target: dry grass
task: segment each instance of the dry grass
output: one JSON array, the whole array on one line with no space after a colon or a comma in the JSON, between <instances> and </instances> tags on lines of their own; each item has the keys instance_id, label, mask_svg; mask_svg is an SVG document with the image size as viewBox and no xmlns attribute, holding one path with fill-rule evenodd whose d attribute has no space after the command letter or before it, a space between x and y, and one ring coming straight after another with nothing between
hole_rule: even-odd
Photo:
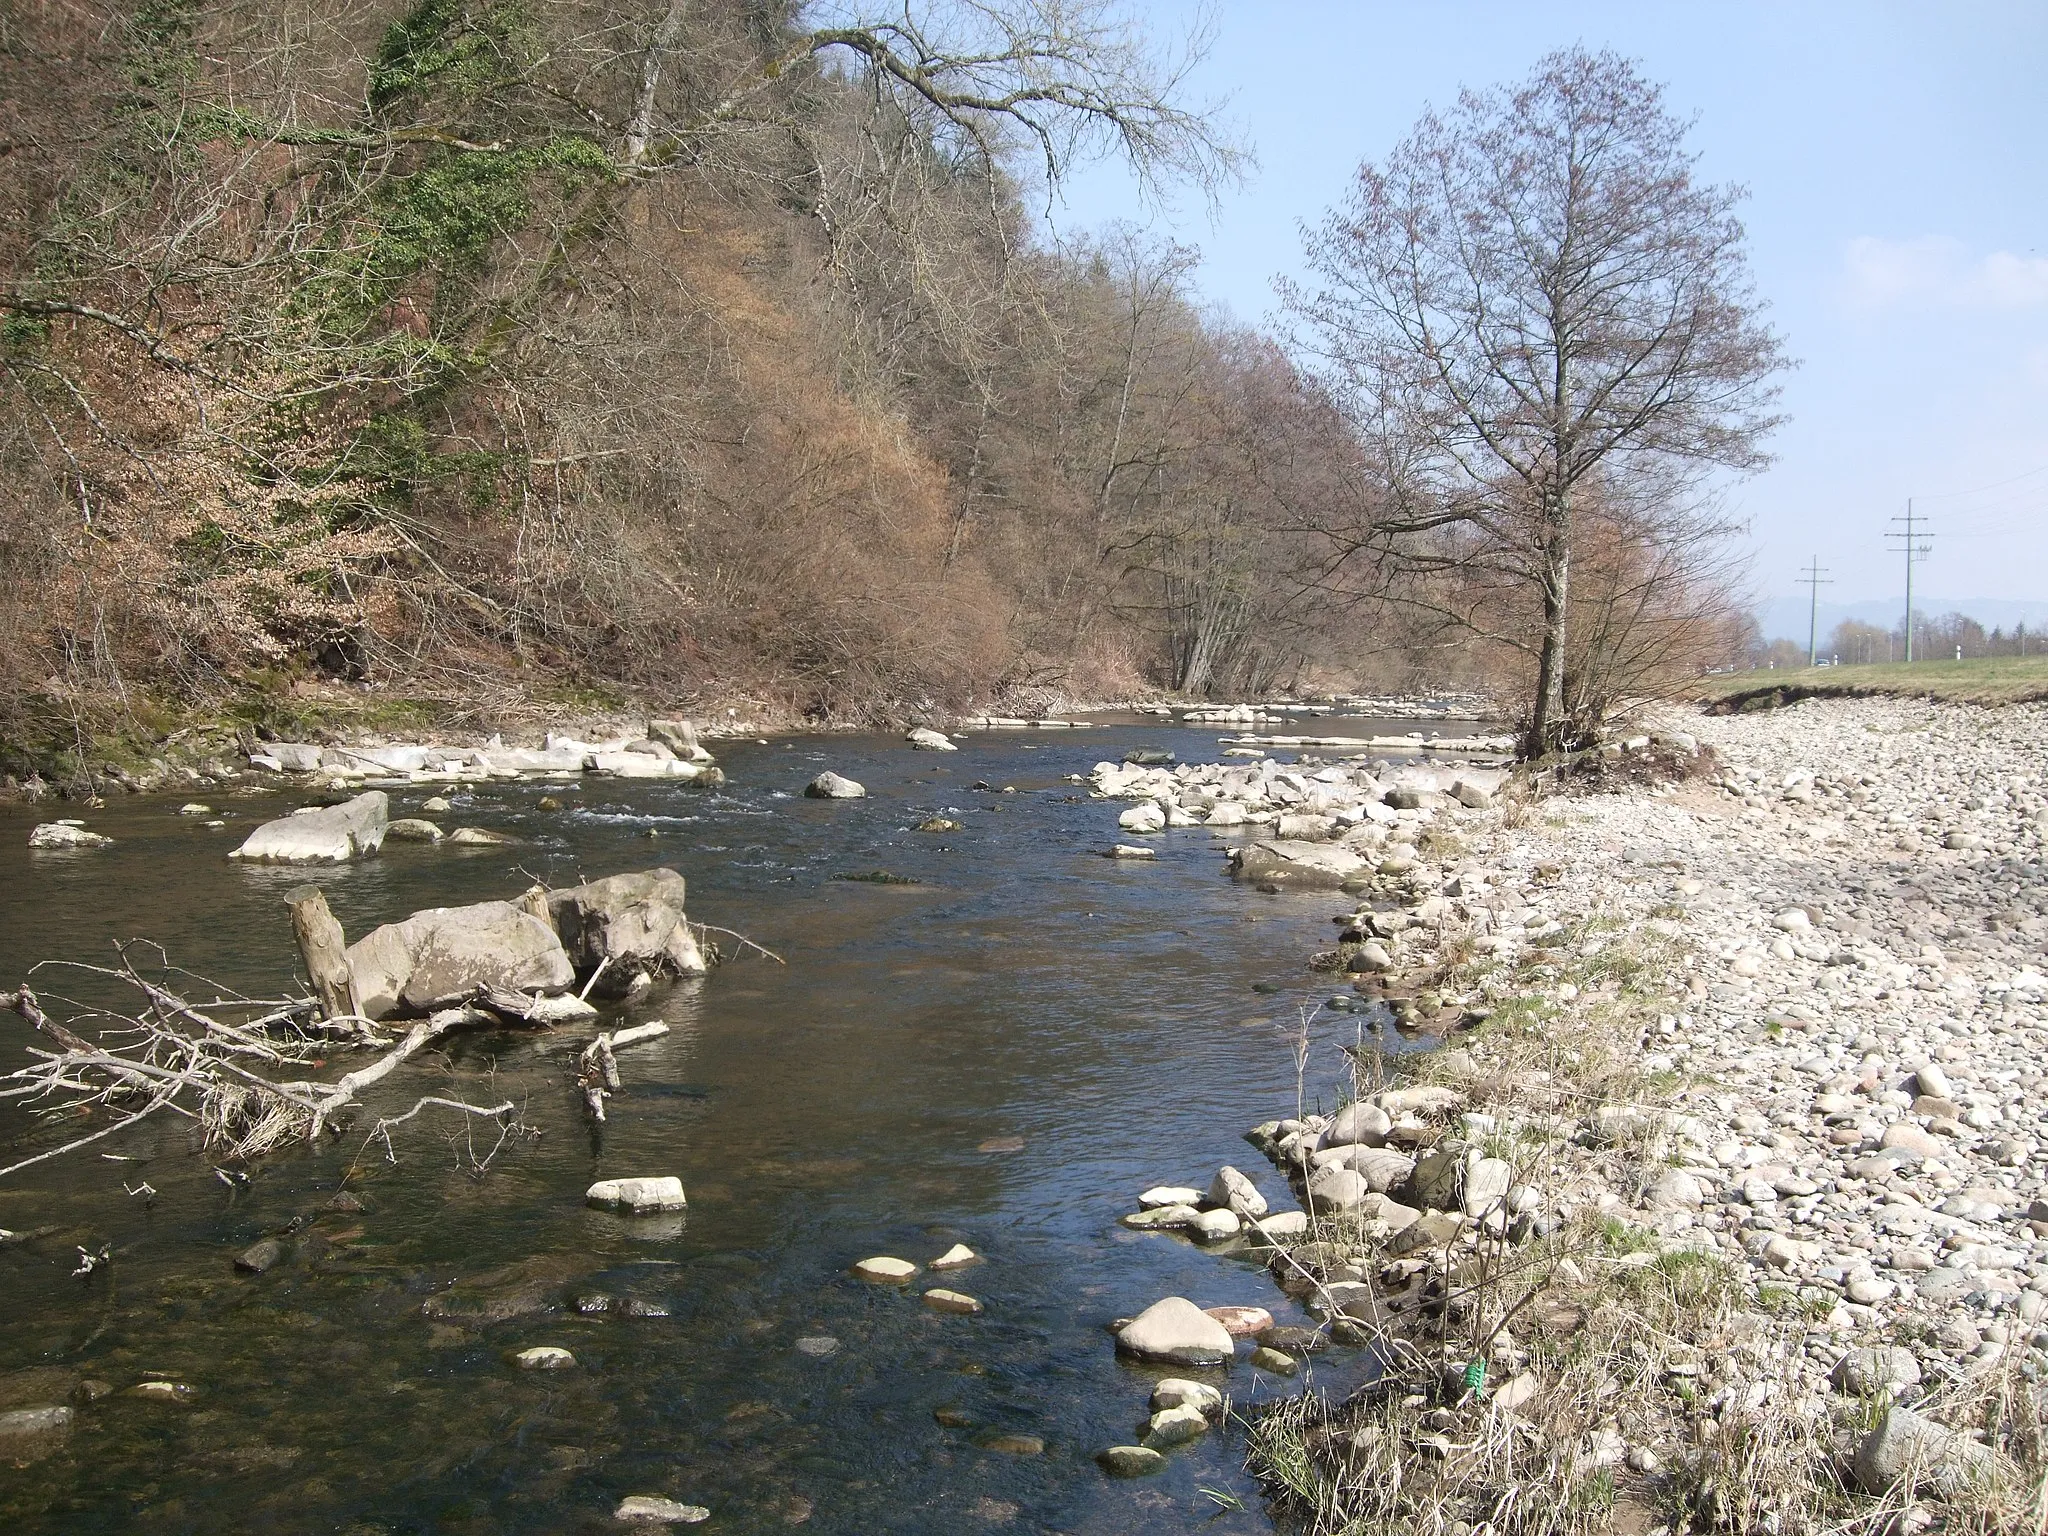
<instances>
[{"instance_id":1,"label":"dry grass","mask_svg":"<svg viewBox=\"0 0 2048 1536\"><path fill-rule=\"evenodd\" d=\"M1738 712L1819 697L1892 696L1921 697L1951 703L1997 704L2048 700L2048 657L2010 657L1816 668L1769 670L1717 675L1699 680L1688 696L1719 712Z\"/></svg>"}]
</instances>

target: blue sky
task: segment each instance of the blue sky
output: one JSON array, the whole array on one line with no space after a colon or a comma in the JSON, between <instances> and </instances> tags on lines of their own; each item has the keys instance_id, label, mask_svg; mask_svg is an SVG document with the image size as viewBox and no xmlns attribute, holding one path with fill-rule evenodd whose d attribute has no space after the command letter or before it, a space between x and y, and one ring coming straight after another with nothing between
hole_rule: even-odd
<instances>
[{"instance_id":1,"label":"blue sky","mask_svg":"<svg viewBox=\"0 0 2048 1536\"><path fill-rule=\"evenodd\" d=\"M1765 600L1798 592L1796 570L1818 554L1838 603L1901 593L1904 573L1881 535L1910 495L1934 521L1933 553L1915 576L1918 594L2048 600L2048 3L1677 4L1431 3L1225 3L1209 8L1216 39L1193 84L1201 99L1222 99L1260 161L1243 190L1226 193L1214 218L1194 200L1148 216L1120 169L1089 167L1071 181L1053 222L1069 230L1129 219L1202 248L1202 290L1241 319L1262 320L1273 311L1272 277L1299 268L1299 227L1338 200L1361 158L1384 156L1427 104L1450 104L1459 88L1519 80L1545 51L1577 42L1638 58L1678 113L1698 116L1693 139L1708 178L1745 184L1754 274L1801 367L1785 379L1786 426L1772 443L1779 462L1730 493L1752 530L1755 590ZM1161 35L1185 32L1197 6L1152 0L1141 8Z\"/></svg>"}]
</instances>

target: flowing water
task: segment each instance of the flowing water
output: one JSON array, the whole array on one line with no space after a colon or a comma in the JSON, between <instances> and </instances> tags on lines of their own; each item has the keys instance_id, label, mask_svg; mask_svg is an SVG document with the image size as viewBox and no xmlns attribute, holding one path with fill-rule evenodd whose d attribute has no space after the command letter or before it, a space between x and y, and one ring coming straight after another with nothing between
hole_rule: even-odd
<instances>
[{"instance_id":1,"label":"flowing water","mask_svg":"<svg viewBox=\"0 0 2048 1536\"><path fill-rule=\"evenodd\" d=\"M392 1133L395 1162L363 1132L222 1176L169 1115L0 1183L0 1228L34 1237L0 1246L0 1408L77 1403L74 1427L27 1464L0 1467L0 1528L10 1532L599 1532L623 1494L658 1493L712 1509L711 1531L1255 1532L1271 1529L1232 1430L1174 1452L1166 1472L1134 1483L1106 1479L1092 1453L1136 1438L1155 1370L1119 1362L1103 1325L1169 1294L1296 1313L1252 1260L1117 1226L1140 1190L1240 1164L1285 1208L1283 1183L1240 1138L1250 1124L1292 1112L1303 1009L1331 992L1302 962L1331 939L1332 894L1260 895L1223 878L1220 838L1195 828L1155 837L1156 862L1109 861L1117 809L1063 778L1138 746L1213 759L1216 733L1131 723L1080 732L966 734L957 754L913 753L892 736L720 744L723 791L602 781L479 787L439 821L511 831L520 845L478 850L405 844L317 876L350 936L409 913L666 862L687 875L691 918L744 932L789 962L744 958L626 1008L623 1022L664 1018L668 1036L620 1053L625 1087L596 1133L570 1085L569 1056L591 1030L465 1037L386 1082L372 1108L406 1107L421 1092L521 1104L524 1133L492 1152L498 1130L424 1116ZM0 986L50 957L106 959L116 939L156 940L176 964L259 995L296 990L285 893L306 871L237 866L224 857L253 824L307 798L209 788L226 829L176 814L179 797L148 797L84 813L116 846L86 853L29 853L30 809L0 811ZM905 1290L863 1284L847 1268L870 1254L927 1261L961 1241L985 1261L939 1282L981 1298L981 1316L939 1315ZM581 1191L596 1177L679 1174L689 1194L685 1218L631 1220L584 1208ZM1328 1097L1360 1021L1324 1010L1309 1026L1308 1093ZM75 1135L0 1106L0 1162ZM868 785L865 801L806 801L800 787L828 765ZM234 1271L238 1251L282 1233L291 1257L259 1277ZM1243 1362L1214 1378L1243 1402L1298 1388L1256 1377ZM521 1372L510 1355L539 1343L571 1349L574 1369ZM0 1063L22 1065L32 1035L10 1014L0 1024ZM176 1401L128 1391L150 1377L190 1387ZM917 882L889 886L830 878L877 868ZM393 815L416 814L426 787L393 791ZM956 834L912 830L933 813L964 823ZM1000 1448L1005 1434L1043 1440L1035 1456ZM345 1181L367 1209L326 1208ZM1326 1383L1354 1367L1327 1355L1315 1365ZM79 1248L112 1258L78 1277ZM1409 723L1343 721L1360 736ZM40 993L76 985L45 969Z\"/></svg>"}]
</instances>

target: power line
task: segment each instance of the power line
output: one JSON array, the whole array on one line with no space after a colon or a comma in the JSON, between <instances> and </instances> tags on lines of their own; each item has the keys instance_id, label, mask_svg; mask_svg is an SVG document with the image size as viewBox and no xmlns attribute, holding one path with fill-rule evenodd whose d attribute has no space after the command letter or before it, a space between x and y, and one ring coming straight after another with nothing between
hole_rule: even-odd
<instances>
[{"instance_id":1,"label":"power line","mask_svg":"<svg viewBox=\"0 0 2048 1536\"><path fill-rule=\"evenodd\" d=\"M1817 611L1818 589L1820 585L1834 584L1830 580L1823 579L1828 568L1818 567L1817 555L1808 569L1802 573L1801 580L1810 587L1809 666L1817 665Z\"/></svg>"},{"instance_id":2,"label":"power line","mask_svg":"<svg viewBox=\"0 0 2048 1536\"><path fill-rule=\"evenodd\" d=\"M1891 519L1891 523L1904 525L1902 530L1887 532L1886 539L1893 542L1893 553L1905 553L1906 567L1905 659L1909 664L1913 658L1913 567L1926 559L1931 552L1931 543L1921 542L1922 538L1932 538L1924 532L1928 519L1915 517L1912 498L1907 500L1907 514Z\"/></svg>"}]
</instances>

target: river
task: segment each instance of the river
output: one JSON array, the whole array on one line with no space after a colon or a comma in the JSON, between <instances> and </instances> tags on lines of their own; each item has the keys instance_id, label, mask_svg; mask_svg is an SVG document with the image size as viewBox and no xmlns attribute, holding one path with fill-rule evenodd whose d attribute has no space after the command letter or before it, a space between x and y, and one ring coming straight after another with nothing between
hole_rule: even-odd
<instances>
[{"instance_id":1,"label":"river","mask_svg":"<svg viewBox=\"0 0 2048 1536\"><path fill-rule=\"evenodd\" d=\"M600 1135L587 1125L560 1053L528 1034L476 1036L392 1079L374 1109L431 1091L518 1102L528 1126L477 1172L497 1133L424 1118L394 1132L395 1162L353 1133L222 1177L168 1117L0 1183L0 1228L46 1235L0 1247L0 1409L72 1401L75 1426L49 1455L0 1471L0 1529L27 1532L555 1533L608 1530L620 1496L651 1492L710 1507L712 1532L1258 1532L1272 1529L1230 1429L1176 1451L1160 1476L1109 1480L1091 1456L1137 1437L1155 1370L1119 1362L1103 1325L1169 1294L1295 1313L1253 1261L1116 1225L1150 1184L1205 1183L1223 1162L1244 1166L1281 1208L1294 1203L1241 1131L1293 1109L1302 1012L1332 991L1302 961L1331 940L1332 894L1258 894L1223 878L1220 837L1196 828L1155 837L1156 861L1109 861L1117 809L1064 778L1139 746L1212 761L1218 733L1128 720L1092 731L964 733L957 754L917 753L881 734L714 743L730 781L720 791L603 781L483 786L438 820L512 832L519 846L470 849L403 844L317 876L350 936L410 912L664 863L686 874L691 918L743 932L789 961L743 957L624 1011L671 1024L667 1037L620 1053L625 1084ZM178 965L259 994L295 990L285 893L306 871L237 866L224 856L252 827L305 795L195 790L231 818L216 831L157 795L82 813L116 845L87 853L30 853L29 826L69 810L0 809L0 986L43 959L105 959L115 939L153 939ZM939 1282L982 1299L981 1316L939 1315L902 1292L853 1279L848 1265L880 1253L924 1263L961 1241L985 1261ZM584 1208L581 1191L598 1177L674 1173L689 1191L685 1219L631 1221ZM1311 1022L1306 1084L1326 1101L1359 1021L1325 1010ZM234 1255L295 1223L289 1260L259 1277L235 1272ZM861 801L807 801L800 788L827 766L868 785ZM59 1138L0 1107L9 1162ZM571 1349L574 1369L525 1373L508 1357L538 1343ZM1294 1387L1255 1378L1242 1359L1223 1381L1240 1402ZM33 1036L10 1014L0 1025L0 1062L20 1066ZM127 1391L150 1376L192 1389L176 1403ZM326 1209L350 1169L363 1212ZM1002 1434L1041 1438L1037 1456L987 1448ZM1361 737L1422 722L1343 720ZM912 830L935 813L964 823L956 834ZM877 868L915 885L833 880ZM393 791L395 817L436 791ZM80 1247L112 1261L76 1278Z\"/></svg>"}]
</instances>

